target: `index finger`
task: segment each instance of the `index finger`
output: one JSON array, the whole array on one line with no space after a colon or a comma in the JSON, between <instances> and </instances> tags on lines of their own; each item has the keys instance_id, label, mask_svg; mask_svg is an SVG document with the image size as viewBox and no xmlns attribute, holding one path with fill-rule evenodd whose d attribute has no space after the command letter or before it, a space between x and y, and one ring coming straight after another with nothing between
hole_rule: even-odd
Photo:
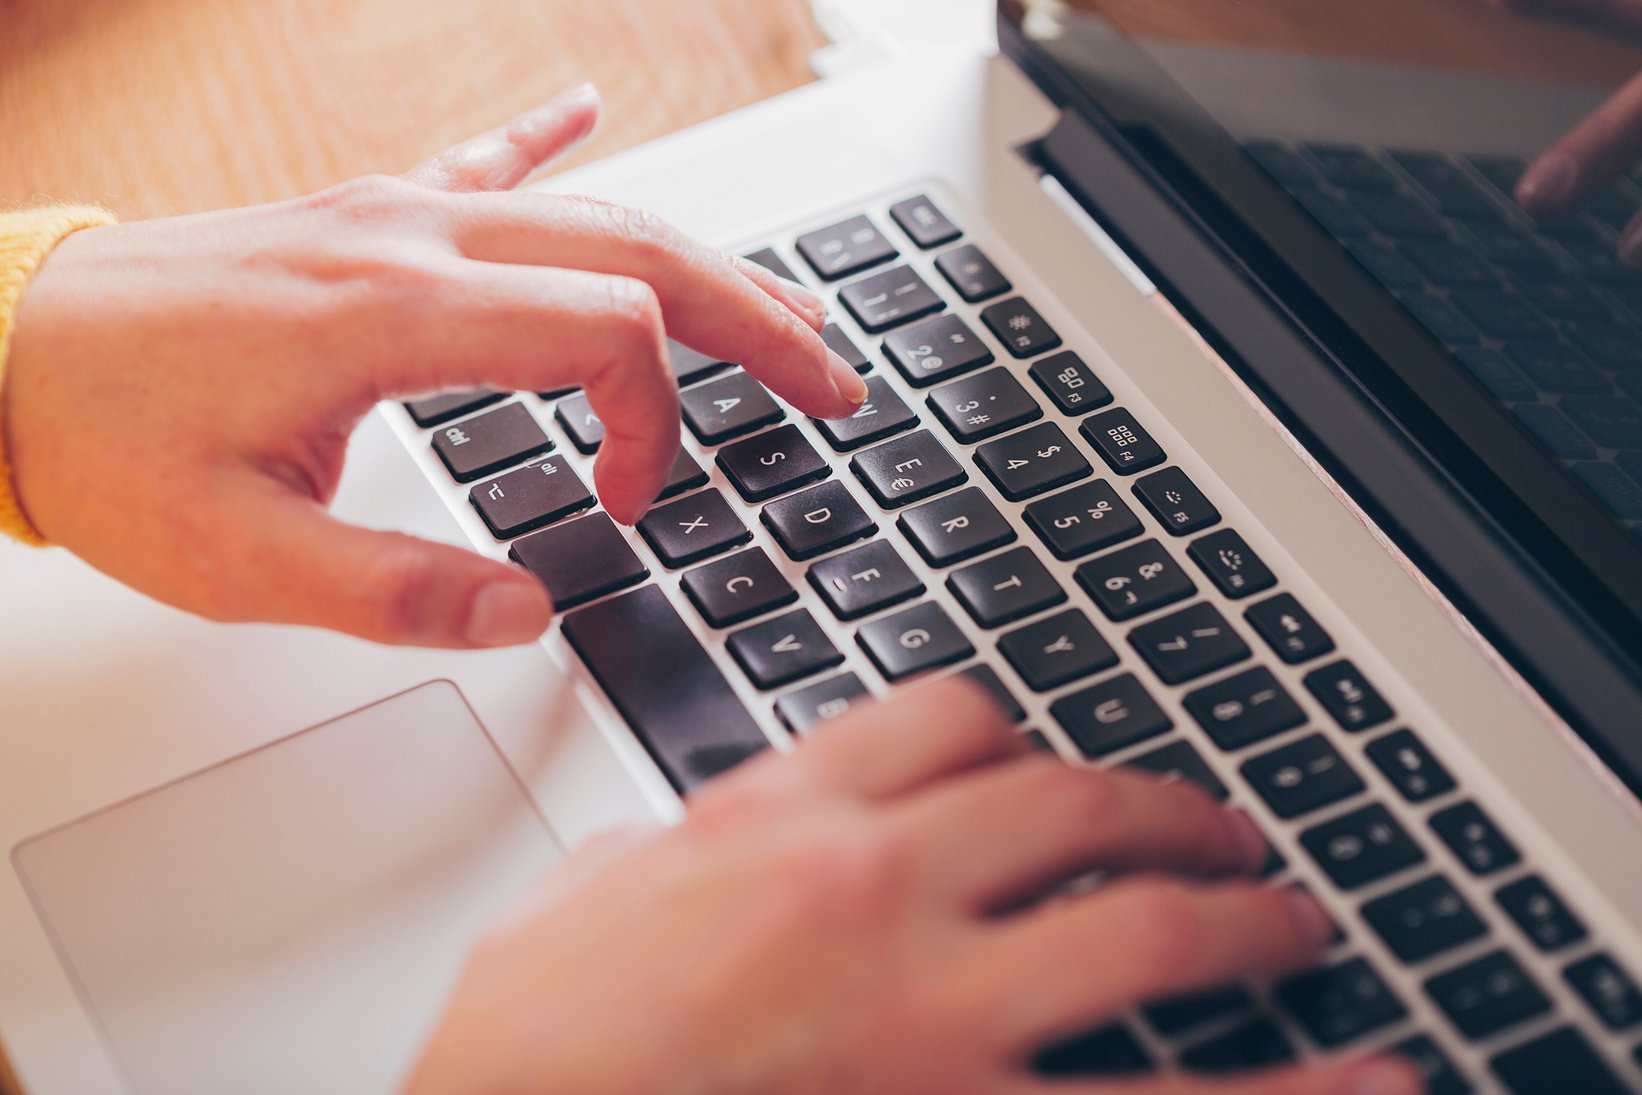
<instances>
[{"instance_id":1,"label":"index finger","mask_svg":"<svg viewBox=\"0 0 1642 1095\"><path fill-rule=\"evenodd\" d=\"M1527 169L1518 185L1516 197L1521 207L1535 217L1551 217L1568 213L1630 170L1642 157L1642 75L1634 77L1544 153Z\"/></svg>"},{"instance_id":2,"label":"index finger","mask_svg":"<svg viewBox=\"0 0 1642 1095\"><path fill-rule=\"evenodd\" d=\"M520 184L539 168L572 150L596 129L602 102L593 84L583 84L563 92L545 104L520 115L501 126L438 153L403 175L408 181L450 192L508 190Z\"/></svg>"}]
</instances>

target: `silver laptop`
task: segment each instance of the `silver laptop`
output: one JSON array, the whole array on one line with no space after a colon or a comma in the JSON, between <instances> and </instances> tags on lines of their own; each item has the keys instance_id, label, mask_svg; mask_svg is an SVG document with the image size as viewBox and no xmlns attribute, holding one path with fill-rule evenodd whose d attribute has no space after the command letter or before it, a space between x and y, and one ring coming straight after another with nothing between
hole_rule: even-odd
<instances>
[{"instance_id":1,"label":"silver laptop","mask_svg":"<svg viewBox=\"0 0 1642 1095\"><path fill-rule=\"evenodd\" d=\"M1162 1001L1039 1056L1056 1075L1236 1070L1327 1052L1393 1048L1419 1061L1436 1092L1642 1092L1642 870L1642 279L1612 258L1642 189L1624 177L1569 219L1535 224L1509 198L1526 161L1602 99L1606 89L1340 57L1334 4L1270 17L1287 50L1141 39L1095 5L1004 0L995 12L998 46L926 39L947 5L826 4L827 25L867 36L834 53L828 80L548 183L643 207L827 294L830 342L866 375L871 397L848 421L805 420L726 363L676 348L686 435L667 494L634 530L613 525L586 489L603 428L578 392L457 392L381 411L356 439L340 507L349 518L465 543L536 573L561 609L542 646L473 655L391 651L307 631L209 626L149 604L62 557L1 548L0 830L13 864L0 888L0 1035L30 1092L392 1091L476 931L533 877L603 826L677 818L700 783L914 677L964 672L988 687L1037 745L1075 764L1129 764L1200 783L1265 826L1273 883L1308 887L1341 928L1324 967L1295 978Z\"/></svg>"}]
</instances>

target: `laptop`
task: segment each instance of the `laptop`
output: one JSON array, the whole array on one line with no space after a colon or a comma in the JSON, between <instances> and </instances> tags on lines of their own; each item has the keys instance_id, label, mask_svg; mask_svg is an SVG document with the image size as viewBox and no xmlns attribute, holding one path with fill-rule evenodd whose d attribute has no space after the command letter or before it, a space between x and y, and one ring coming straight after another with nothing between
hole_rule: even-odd
<instances>
[{"instance_id":1,"label":"laptop","mask_svg":"<svg viewBox=\"0 0 1642 1095\"><path fill-rule=\"evenodd\" d=\"M391 650L297 629L210 626L148 603L60 556L4 548L0 595L8 625L0 697L0 832L13 866L0 884L0 1037L30 1092L392 1091L476 931L532 878L602 827L677 819L699 784L911 679L963 672L989 688L1033 743L1073 764L1130 765L1198 783L1263 825L1273 884L1306 886L1334 914L1340 934L1320 969L1163 1001L1041 1054L1053 1075L1227 1072L1324 1053L1393 1049L1419 1062L1434 1092L1642 1092L1642 811L1642 278L1612 257L1642 189L1626 176L1566 219L1534 223L1510 199L1524 166L1639 65L1614 43L1522 24L1478 4L1413 5L1392 37L1342 5L1249 4L1180 38L1146 5L999 0L995 45L933 40L949 5L827 3L825 25L853 34L823 82L545 183L644 207L827 295L829 341L867 377L869 401L849 420L812 422L773 399L730 363L675 349L686 431L668 491L635 530L613 525L586 489L602 426L578 392L453 392L381 409L356 437L339 506L348 518L458 542L536 573L561 609L539 647L463 654ZM1412 50L1424 63L1387 61L1387 40L1475 46Z\"/></svg>"}]
</instances>

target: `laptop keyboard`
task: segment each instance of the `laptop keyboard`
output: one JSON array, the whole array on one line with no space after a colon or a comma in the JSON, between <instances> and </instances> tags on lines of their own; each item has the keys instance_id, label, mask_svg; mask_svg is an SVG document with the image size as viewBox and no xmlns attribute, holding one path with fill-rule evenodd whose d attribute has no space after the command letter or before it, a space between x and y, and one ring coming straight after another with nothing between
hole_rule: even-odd
<instances>
[{"instance_id":1,"label":"laptop keyboard","mask_svg":"<svg viewBox=\"0 0 1642 1095\"><path fill-rule=\"evenodd\" d=\"M1318 620L1257 527L1233 520L1192 456L1114 393L1123 387L1065 339L953 201L906 194L749 250L748 257L836 294L826 340L864 373L870 396L853 418L827 423L796 417L736 367L674 348L688 435L664 499L629 533L600 512L584 483L604 430L580 393L452 393L406 405L412 419L496 540L553 593L564 638L670 783L681 792L897 683L930 672L965 672L992 692L1034 744L1077 763L1125 764L1192 781L1262 822L1274 847L1266 874L1317 893L1339 918L1340 938L1325 967L1275 985L1240 985L1151 1004L1136 1016L1043 1051L1036 1064L1047 1074L1139 1073L1170 1064L1211 1073L1285 1061L1312 1049L1394 1048L1420 1063L1438 1094L1499 1085L1518 1093L1575 1090L1545 1076L1580 1075L1582 1093L1642 1090L1607 1031L1642 1031L1642 1003L1631 980L1563 901L1548 864L1531 864L1387 698L1396 692L1363 672L1370 653ZM1405 184L1342 158L1334 175L1374 182L1375 203L1360 213L1316 163L1300 175L1287 148L1275 163L1341 225L1385 224L1435 246L1470 199L1456 185L1446 208L1405 207ZM1434 293L1428 298L1473 326L1465 305ZM1469 306L1488 315L1503 288Z\"/></svg>"},{"instance_id":2,"label":"laptop keyboard","mask_svg":"<svg viewBox=\"0 0 1642 1095\"><path fill-rule=\"evenodd\" d=\"M1244 149L1421 322L1616 521L1642 540L1642 271L1618 261L1616 237L1642 206L1642 188L1623 178L1570 217L1540 224L1525 216L1510 197L1527 163L1505 156L1451 156L1438 152L1376 149L1350 145L1253 141Z\"/></svg>"}]
</instances>

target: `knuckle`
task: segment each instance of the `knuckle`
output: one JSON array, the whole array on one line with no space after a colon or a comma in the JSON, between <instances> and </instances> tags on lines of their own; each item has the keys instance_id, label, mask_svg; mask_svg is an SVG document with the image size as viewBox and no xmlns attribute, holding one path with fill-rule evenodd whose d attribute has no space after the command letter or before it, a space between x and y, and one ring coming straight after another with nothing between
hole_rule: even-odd
<instances>
[{"instance_id":1,"label":"knuckle","mask_svg":"<svg viewBox=\"0 0 1642 1095\"><path fill-rule=\"evenodd\" d=\"M1068 765L1055 758L1032 756L1019 762L1033 765L1038 770L1035 776L1034 798L1047 803L1061 804L1082 829L1096 831L1109 828L1117 816L1119 793L1115 781L1110 774L1101 770Z\"/></svg>"},{"instance_id":2,"label":"knuckle","mask_svg":"<svg viewBox=\"0 0 1642 1095\"><path fill-rule=\"evenodd\" d=\"M798 844L785 866L794 894L806 903L845 923L870 925L881 931L884 916L901 902L907 879L912 874L905 845L886 824L863 811L829 813L828 824L817 828Z\"/></svg>"},{"instance_id":3,"label":"knuckle","mask_svg":"<svg viewBox=\"0 0 1642 1095\"><path fill-rule=\"evenodd\" d=\"M681 236L671 224L653 212L628 206L610 205L603 208L602 213L609 230L630 246L656 256L678 251Z\"/></svg>"},{"instance_id":4,"label":"knuckle","mask_svg":"<svg viewBox=\"0 0 1642 1095\"><path fill-rule=\"evenodd\" d=\"M314 206L363 220L402 210L426 199L431 192L399 177L377 173L353 178L312 195L308 200Z\"/></svg>"}]
</instances>

